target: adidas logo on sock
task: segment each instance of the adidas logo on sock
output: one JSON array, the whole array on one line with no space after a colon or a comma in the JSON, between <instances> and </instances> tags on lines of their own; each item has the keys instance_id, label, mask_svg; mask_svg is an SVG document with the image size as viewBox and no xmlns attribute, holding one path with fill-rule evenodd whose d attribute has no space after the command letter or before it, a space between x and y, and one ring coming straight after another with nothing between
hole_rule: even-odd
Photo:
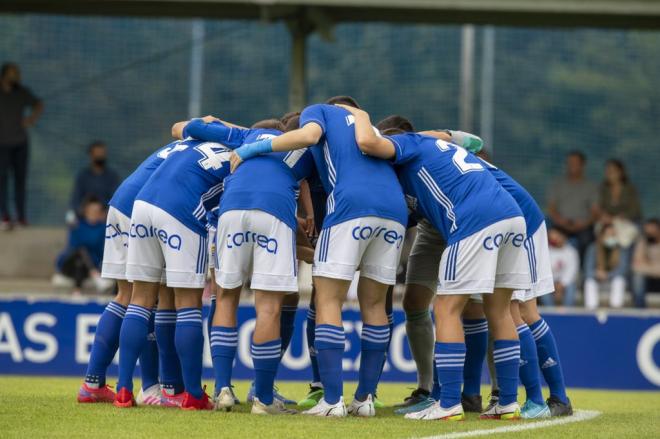
<instances>
[{"instance_id":1,"label":"adidas logo on sock","mask_svg":"<svg viewBox=\"0 0 660 439\"><path fill-rule=\"evenodd\" d=\"M520 363L519 365L520 367L524 366L528 364L528 361L526 360L520 359Z\"/></svg>"},{"instance_id":2,"label":"adidas logo on sock","mask_svg":"<svg viewBox=\"0 0 660 439\"><path fill-rule=\"evenodd\" d=\"M557 365L557 362L551 357L549 357L544 363L541 367L543 369L549 368Z\"/></svg>"}]
</instances>

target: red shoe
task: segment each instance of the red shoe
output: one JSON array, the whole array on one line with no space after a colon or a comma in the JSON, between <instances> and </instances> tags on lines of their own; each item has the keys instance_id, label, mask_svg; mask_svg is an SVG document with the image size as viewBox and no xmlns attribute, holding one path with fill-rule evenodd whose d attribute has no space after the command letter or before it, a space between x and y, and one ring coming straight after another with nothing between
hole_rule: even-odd
<instances>
[{"instance_id":1,"label":"red shoe","mask_svg":"<svg viewBox=\"0 0 660 439\"><path fill-rule=\"evenodd\" d=\"M183 403L184 399L187 394L184 392L172 395L168 394L164 389L161 392L161 400L160 405L164 407L181 407Z\"/></svg>"},{"instance_id":2,"label":"red shoe","mask_svg":"<svg viewBox=\"0 0 660 439\"><path fill-rule=\"evenodd\" d=\"M77 397L77 401L80 403L112 403L115 399L115 392L111 390L110 386L106 385L97 389L91 388L85 383L83 383L79 390Z\"/></svg>"},{"instance_id":3,"label":"red shoe","mask_svg":"<svg viewBox=\"0 0 660 439\"><path fill-rule=\"evenodd\" d=\"M187 392L183 392L184 395L181 407L184 410L213 410L213 404L208 396L204 390L201 398L197 399L191 394Z\"/></svg>"},{"instance_id":4,"label":"red shoe","mask_svg":"<svg viewBox=\"0 0 660 439\"><path fill-rule=\"evenodd\" d=\"M122 408L126 408L136 406L136 403L132 392L127 389L128 388L123 387L116 395L113 404L114 406Z\"/></svg>"}]
</instances>

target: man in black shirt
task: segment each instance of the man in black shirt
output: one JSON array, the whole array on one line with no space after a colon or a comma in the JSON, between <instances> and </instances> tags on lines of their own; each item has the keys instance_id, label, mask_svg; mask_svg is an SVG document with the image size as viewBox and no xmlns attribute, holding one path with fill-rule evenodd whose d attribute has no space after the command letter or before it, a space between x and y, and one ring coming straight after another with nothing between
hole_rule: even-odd
<instances>
[{"instance_id":1,"label":"man in black shirt","mask_svg":"<svg viewBox=\"0 0 660 439\"><path fill-rule=\"evenodd\" d=\"M13 63L4 63L0 69L0 229L9 230L12 224L9 212L7 189L8 185L9 173L13 172L17 222L22 225L27 225L25 199L26 201L26 183L28 163L28 138L27 129L35 124L43 110L43 103L28 89L20 84L20 71L17 65ZM25 111L29 107L31 111L29 115L25 117Z\"/></svg>"}]
</instances>

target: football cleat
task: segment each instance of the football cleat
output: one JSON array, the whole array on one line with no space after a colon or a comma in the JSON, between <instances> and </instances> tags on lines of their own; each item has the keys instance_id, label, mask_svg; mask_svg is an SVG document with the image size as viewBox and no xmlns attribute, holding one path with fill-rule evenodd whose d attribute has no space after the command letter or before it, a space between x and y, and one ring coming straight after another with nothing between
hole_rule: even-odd
<instances>
[{"instance_id":1,"label":"football cleat","mask_svg":"<svg viewBox=\"0 0 660 439\"><path fill-rule=\"evenodd\" d=\"M394 413L399 415L404 414L413 413L421 411L431 406L436 402L431 396L421 400L415 404L397 409L394 410Z\"/></svg>"},{"instance_id":2,"label":"football cleat","mask_svg":"<svg viewBox=\"0 0 660 439\"><path fill-rule=\"evenodd\" d=\"M476 413L482 413L483 409L482 404L482 399L481 395L469 395L461 394L461 403L465 412Z\"/></svg>"},{"instance_id":3,"label":"football cleat","mask_svg":"<svg viewBox=\"0 0 660 439\"><path fill-rule=\"evenodd\" d=\"M359 401L356 397L347 408L348 413L354 416L363 417L371 417L375 416L375 410L374 401L372 395L369 393L364 401Z\"/></svg>"},{"instance_id":4,"label":"football cleat","mask_svg":"<svg viewBox=\"0 0 660 439\"><path fill-rule=\"evenodd\" d=\"M296 401L288 398L279 393L279 389L275 385L273 389L274 398L278 400L284 404L289 405L296 404Z\"/></svg>"},{"instance_id":5,"label":"football cleat","mask_svg":"<svg viewBox=\"0 0 660 439\"><path fill-rule=\"evenodd\" d=\"M317 387L310 385L310 389L308 393L304 399L298 402L298 406L302 408L309 409L313 407L322 399L324 395L324 391L322 387Z\"/></svg>"},{"instance_id":6,"label":"football cleat","mask_svg":"<svg viewBox=\"0 0 660 439\"><path fill-rule=\"evenodd\" d=\"M181 392L177 394L172 394L168 393L165 389L163 389L160 396L161 400L160 405L164 407L181 407L182 403L185 396L185 392Z\"/></svg>"},{"instance_id":7,"label":"football cleat","mask_svg":"<svg viewBox=\"0 0 660 439\"><path fill-rule=\"evenodd\" d=\"M530 400L527 400L523 405L521 409L520 415L522 419L530 419L547 418L551 416L550 409L546 403L541 404L537 404Z\"/></svg>"},{"instance_id":8,"label":"football cleat","mask_svg":"<svg viewBox=\"0 0 660 439\"><path fill-rule=\"evenodd\" d=\"M79 390L77 397L77 401L80 403L112 403L115 399L115 392L109 387L111 386L106 385L97 389L89 387L86 383L83 383Z\"/></svg>"},{"instance_id":9,"label":"football cleat","mask_svg":"<svg viewBox=\"0 0 660 439\"><path fill-rule=\"evenodd\" d=\"M181 409L186 410L213 410L213 404L210 399L208 395L204 390L200 398L196 398L188 392L184 392L184 395L181 407Z\"/></svg>"},{"instance_id":10,"label":"football cleat","mask_svg":"<svg viewBox=\"0 0 660 439\"><path fill-rule=\"evenodd\" d=\"M347 417L347 410L342 396L336 404L330 404L326 402L324 398L321 398L315 406L310 409L301 413L304 415L316 416L323 417Z\"/></svg>"},{"instance_id":11,"label":"football cleat","mask_svg":"<svg viewBox=\"0 0 660 439\"><path fill-rule=\"evenodd\" d=\"M374 406L377 409L381 409L386 407L386 405L378 398L377 394L374 394L373 400Z\"/></svg>"},{"instance_id":12,"label":"football cleat","mask_svg":"<svg viewBox=\"0 0 660 439\"><path fill-rule=\"evenodd\" d=\"M562 402L560 399L552 395L546 400L552 417L565 416L569 416L573 415L573 410L572 405L570 399L567 398L567 403Z\"/></svg>"},{"instance_id":13,"label":"football cleat","mask_svg":"<svg viewBox=\"0 0 660 439\"><path fill-rule=\"evenodd\" d=\"M395 405L394 408L403 408L416 405L421 402L428 400L430 396L430 392L426 390L421 388L416 388L418 389L413 390L410 396L406 397L403 402Z\"/></svg>"},{"instance_id":14,"label":"football cleat","mask_svg":"<svg viewBox=\"0 0 660 439\"><path fill-rule=\"evenodd\" d=\"M493 390L490 395L489 397L489 401L488 405L484 411L485 412L487 412L491 410L498 404L499 400L499 390Z\"/></svg>"},{"instance_id":15,"label":"football cleat","mask_svg":"<svg viewBox=\"0 0 660 439\"><path fill-rule=\"evenodd\" d=\"M460 403L450 408L442 408L439 402L435 402L434 404L421 411L413 413L409 413L405 415L405 419L422 420L432 420L455 421L463 421L465 418L463 407Z\"/></svg>"},{"instance_id":16,"label":"football cleat","mask_svg":"<svg viewBox=\"0 0 660 439\"><path fill-rule=\"evenodd\" d=\"M138 406L149 405L161 405L161 389L159 384L154 384L145 390L141 389L136 398L136 402Z\"/></svg>"},{"instance_id":17,"label":"football cleat","mask_svg":"<svg viewBox=\"0 0 660 439\"><path fill-rule=\"evenodd\" d=\"M124 388L120 389L116 395L114 400L113 405L120 408L126 408L136 406L136 403L134 398L133 393L124 387Z\"/></svg>"},{"instance_id":18,"label":"football cleat","mask_svg":"<svg viewBox=\"0 0 660 439\"><path fill-rule=\"evenodd\" d=\"M514 402L505 406L502 406L498 403L490 409L485 411L480 415L480 419L487 419L510 420L516 420L520 419L520 408L517 402Z\"/></svg>"},{"instance_id":19,"label":"football cleat","mask_svg":"<svg viewBox=\"0 0 660 439\"><path fill-rule=\"evenodd\" d=\"M236 399L231 387L223 387L219 393L214 397L214 410L223 410L230 411L235 404Z\"/></svg>"},{"instance_id":20,"label":"football cleat","mask_svg":"<svg viewBox=\"0 0 660 439\"><path fill-rule=\"evenodd\" d=\"M286 408L284 404L280 401L276 399L273 399L273 404L267 405L259 401L258 397L255 396L253 399L253 403L251 411L252 414L263 415L291 415L299 413L295 410Z\"/></svg>"}]
</instances>

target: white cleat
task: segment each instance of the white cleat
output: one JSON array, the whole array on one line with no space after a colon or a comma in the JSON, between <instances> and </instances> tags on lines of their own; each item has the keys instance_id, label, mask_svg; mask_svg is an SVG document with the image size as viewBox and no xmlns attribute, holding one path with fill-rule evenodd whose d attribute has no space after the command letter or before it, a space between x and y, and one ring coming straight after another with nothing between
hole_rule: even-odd
<instances>
[{"instance_id":1,"label":"white cleat","mask_svg":"<svg viewBox=\"0 0 660 439\"><path fill-rule=\"evenodd\" d=\"M154 384L145 390L141 389L137 396L135 401L138 406L155 405L161 405L161 388L159 384Z\"/></svg>"},{"instance_id":2,"label":"white cleat","mask_svg":"<svg viewBox=\"0 0 660 439\"><path fill-rule=\"evenodd\" d=\"M272 404L268 405L264 404L255 396L253 402L251 413L259 415L293 415L299 413L295 410L286 408L282 402L276 399L274 399Z\"/></svg>"},{"instance_id":3,"label":"white cleat","mask_svg":"<svg viewBox=\"0 0 660 439\"><path fill-rule=\"evenodd\" d=\"M489 409L484 412L480 415L480 419L491 419L512 420L516 420L520 419L521 415L520 407L517 402L513 402L513 403L503 406L498 403Z\"/></svg>"},{"instance_id":4,"label":"white cleat","mask_svg":"<svg viewBox=\"0 0 660 439\"><path fill-rule=\"evenodd\" d=\"M355 398L347 408L348 413L354 416L363 417L373 417L376 413L372 395L368 394L366 399L363 401L359 401Z\"/></svg>"},{"instance_id":5,"label":"white cleat","mask_svg":"<svg viewBox=\"0 0 660 439\"><path fill-rule=\"evenodd\" d=\"M317 404L317 405L310 409L302 412L303 415L307 415L323 417L347 417L347 410L342 396L339 400L336 404L330 404L326 402L324 398L321 399Z\"/></svg>"},{"instance_id":6,"label":"white cleat","mask_svg":"<svg viewBox=\"0 0 660 439\"><path fill-rule=\"evenodd\" d=\"M446 409L441 407L439 402L437 402L425 409L418 412L409 413L405 415L405 419L422 420L433 420L456 421L461 421L465 419L464 411L461 403Z\"/></svg>"},{"instance_id":7,"label":"white cleat","mask_svg":"<svg viewBox=\"0 0 660 439\"><path fill-rule=\"evenodd\" d=\"M231 387L223 387L219 393L214 400L214 410L223 410L230 411L235 404L235 396Z\"/></svg>"}]
</instances>

